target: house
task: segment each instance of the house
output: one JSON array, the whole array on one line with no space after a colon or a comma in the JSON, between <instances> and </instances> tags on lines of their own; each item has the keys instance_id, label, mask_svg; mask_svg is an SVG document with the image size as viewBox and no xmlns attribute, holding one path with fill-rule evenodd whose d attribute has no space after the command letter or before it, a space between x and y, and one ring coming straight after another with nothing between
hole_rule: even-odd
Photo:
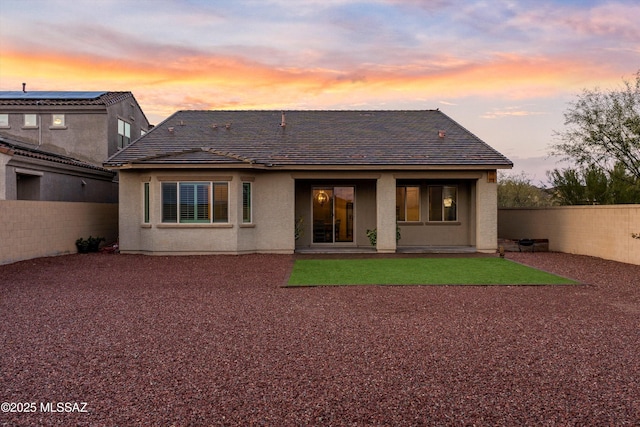
<instances>
[{"instance_id":1,"label":"house","mask_svg":"<svg viewBox=\"0 0 640 427\"><path fill-rule=\"evenodd\" d=\"M497 245L497 169L510 169L513 163L439 110L421 111L178 111L141 138L109 158L104 167L120 172L119 204L120 250L125 253L170 254L190 254L291 253L308 249L341 250L372 250L367 230L376 230L376 250L380 253L439 247L457 248L464 251L495 252ZM402 237L397 240L397 226Z\"/></svg>"},{"instance_id":2,"label":"house","mask_svg":"<svg viewBox=\"0 0 640 427\"><path fill-rule=\"evenodd\" d=\"M80 161L101 165L109 157L145 133L151 128L147 119L131 92L83 91L26 91L23 84L23 91L0 91L0 135L31 144L41 150L74 158Z\"/></svg>"},{"instance_id":3,"label":"house","mask_svg":"<svg viewBox=\"0 0 640 427\"><path fill-rule=\"evenodd\" d=\"M97 165L43 150L33 144L0 135L0 200L28 200L82 202L117 203L118 199L118 185L114 181L115 173Z\"/></svg>"}]
</instances>

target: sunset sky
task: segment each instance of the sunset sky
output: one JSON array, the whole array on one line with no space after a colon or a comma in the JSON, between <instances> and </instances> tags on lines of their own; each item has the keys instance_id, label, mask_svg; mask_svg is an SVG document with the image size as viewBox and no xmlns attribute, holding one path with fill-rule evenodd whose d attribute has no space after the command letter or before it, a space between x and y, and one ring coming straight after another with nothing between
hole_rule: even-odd
<instances>
[{"instance_id":1,"label":"sunset sky","mask_svg":"<svg viewBox=\"0 0 640 427\"><path fill-rule=\"evenodd\" d=\"M514 173L525 171L535 182L546 181L545 171L556 167L555 159L546 158L555 132L563 129L566 106L585 88L617 88L640 69L640 2L633 0L513 0L388 0L366 1L334 0L125 0L0 0L0 90L21 90L24 81L28 90L132 91L151 122L157 124L179 109L440 109L515 162Z\"/></svg>"}]
</instances>

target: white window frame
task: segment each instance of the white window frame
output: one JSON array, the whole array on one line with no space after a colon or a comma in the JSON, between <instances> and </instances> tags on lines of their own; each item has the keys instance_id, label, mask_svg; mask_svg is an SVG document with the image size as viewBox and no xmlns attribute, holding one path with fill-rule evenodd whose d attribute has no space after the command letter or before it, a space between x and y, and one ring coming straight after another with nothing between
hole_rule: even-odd
<instances>
[{"instance_id":1,"label":"white window frame","mask_svg":"<svg viewBox=\"0 0 640 427\"><path fill-rule=\"evenodd\" d=\"M252 182L242 181L242 222L245 224L249 224L253 223L253 187ZM245 215L245 185L247 185L249 189L249 194L247 206L248 212L248 219Z\"/></svg>"},{"instance_id":2,"label":"white window frame","mask_svg":"<svg viewBox=\"0 0 640 427\"><path fill-rule=\"evenodd\" d=\"M119 118L118 119L118 148L123 148L127 146L131 143L131 124L128 122Z\"/></svg>"},{"instance_id":3,"label":"white window frame","mask_svg":"<svg viewBox=\"0 0 640 427\"><path fill-rule=\"evenodd\" d=\"M55 128L64 128L66 127L65 122L65 114L52 114L52 127ZM59 123L56 123L56 119L59 119Z\"/></svg>"},{"instance_id":4,"label":"white window frame","mask_svg":"<svg viewBox=\"0 0 640 427\"><path fill-rule=\"evenodd\" d=\"M162 213L161 220L163 224L229 224L230 185L228 181L199 181L165 181L161 183L161 209ZM208 207L208 220L202 220L181 217L181 188L185 185L208 185L208 199L207 203ZM173 218L167 219L165 212L165 188L170 185L175 187L175 195L176 199L175 212L175 221ZM215 188L222 185L226 186L226 200L222 201L225 203L226 218L222 217L216 217L216 203L220 203L215 201Z\"/></svg>"},{"instance_id":5,"label":"white window frame","mask_svg":"<svg viewBox=\"0 0 640 427\"><path fill-rule=\"evenodd\" d=\"M3 128L8 128L10 127L9 122L9 114L3 113L1 113L0 116L0 127Z\"/></svg>"},{"instance_id":6,"label":"white window frame","mask_svg":"<svg viewBox=\"0 0 640 427\"><path fill-rule=\"evenodd\" d=\"M37 114L29 113L25 113L23 117L23 126L26 128L37 128L38 126L38 116ZM29 120L32 119L34 120Z\"/></svg>"}]
</instances>

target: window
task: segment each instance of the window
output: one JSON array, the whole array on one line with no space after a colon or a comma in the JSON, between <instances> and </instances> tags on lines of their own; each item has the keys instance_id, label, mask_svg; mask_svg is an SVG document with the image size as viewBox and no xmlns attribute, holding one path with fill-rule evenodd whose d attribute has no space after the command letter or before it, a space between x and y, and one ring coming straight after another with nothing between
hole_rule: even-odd
<instances>
[{"instance_id":1,"label":"window","mask_svg":"<svg viewBox=\"0 0 640 427\"><path fill-rule=\"evenodd\" d=\"M63 114L53 114L52 117L52 126L55 127L64 127L65 125L65 115Z\"/></svg>"},{"instance_id":2,"label":"window","mask_svg":"<svg viewBox=\"0 0 640 427\"><path fill-rule=\"evenodd\" d=\"M170 183L162 183L162 222L171 223L195 223L228 222L228 182L190 182Z\"/></svg>"},{"instance_id":3,"label":"window","mask_svg":"<svg viewBox=\"0 0 640 427\"><path fill-rule=\"evenodd\" d=\"M252 213L251 204L252 200L251 191L251 182L242 182L242 211L243 217L242 219L243 223L252 223Z\"/></svg>"},{"instance_id":4,"label":"window","mask_svg":"<svg viewBox=\"0 0 640 427\"><path fill-rule=\"evenodd\" d=\"M8 114L0 114L0 127L9 127L9 119Z\"/></svg>"},{"instance_id":5,"label":"window","mask_svg":"<svg viewBox=\"0 0 640 427\"><path fill-rule=\"evenodd\" d=\"M228 222L228 185L225 181L225 183L214 183L213 191L214 195L214 201L213 199L214 209L213 222Z\"/></svg>"},{"instance_id":6,"label":"window","mask_svg":"<svg viewBox=\"0 0 640 427\"><path fill-rule=\"evenodd\" d=\"M177 222L178 218L177 213L177 183L162 183L162 222L166 222L173 223Z\"/></svg>"},{"instance_id":7,"label":"window","mask_svg":"<svg viewBox=\"0 0 640 427\"><path fill-rule=\"evenodd\" d=\"M429 221L457 221L457 187L453 186L429 186Z\"/></svg>"},{"instance_id":8,"label":"window","mask_svg":"<svg viewBox=\"0 0 640 427\"><path fill-rule=\"evenodd\" d=\"M179 202L180 222L210 222L210 208L209 201L210 183L179 183Z\"/></svg>"},{"instance_id":9,"label":"window","mask_svg":"<svg viewBox=\"0 0 640 427\"><path fill-rule=\"evenodd\" d=\"M128 123L118 118L118 148L123 148L130 144L131 138L131 125Z\"/></svg>"},{"instance_id":10,"label":"window","mask_svg":"<svg viewBox=\"0 0 640 427\"><path fill-rule=\"evenodd\" d=\"M396 216L398 221L420 221L420 186L402 186L396 188Z\"/></svg>"},{"instance_id":11,"label":"window","mask_svg":"<svg viewBox=\"0 0 640 427\"><path fill-rule=\"evenodd\" d=\"M150 222L150 183L145 181L144 186L144 223L147 224Z\"/></svg>"},{"instance_id":12,"label":"window","mask_svg":"<svg viewBox=\"0 0 640 427\"><path fill-rule=\"evenodd\" d=\"M35 114L24 114L24 126L27 127L36 127L38 126L37 119L37 115Z\"/></svg>"}]
</instances>

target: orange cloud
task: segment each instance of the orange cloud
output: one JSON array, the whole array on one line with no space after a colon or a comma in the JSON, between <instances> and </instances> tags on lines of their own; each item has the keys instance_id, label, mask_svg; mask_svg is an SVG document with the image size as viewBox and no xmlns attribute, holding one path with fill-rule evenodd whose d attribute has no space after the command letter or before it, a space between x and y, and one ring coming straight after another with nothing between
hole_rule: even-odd
<instances>
[{"instance_id":1,"label":"orange cloud","mask_svg":"<svg viewBox=\"0 0 640 427\"><path fill-rule=\"evenodd\" d=\"M497 54L483 62L472 62L453 57L443 56L399 66L370 64L369 66L341 64L342 69L300 68L280 68L234 56L208 55L193 50L181 55L175 50L140 57L136 60L121 59L85 54L39 53L35 51L4 51L2 55L2 72L4 89L19 90L22 81L32 90L131 90L152 120L157 121L180 109L351 108L356 105L364 108L414 100L433 99L433 104L423 108L431 108L442 98L451 99L472 96L526 99L579 91L595 76L618 82L620 77L603 66L593 66L568 58L528 57L510 54Z\"/></svg>"}]
</instances>

